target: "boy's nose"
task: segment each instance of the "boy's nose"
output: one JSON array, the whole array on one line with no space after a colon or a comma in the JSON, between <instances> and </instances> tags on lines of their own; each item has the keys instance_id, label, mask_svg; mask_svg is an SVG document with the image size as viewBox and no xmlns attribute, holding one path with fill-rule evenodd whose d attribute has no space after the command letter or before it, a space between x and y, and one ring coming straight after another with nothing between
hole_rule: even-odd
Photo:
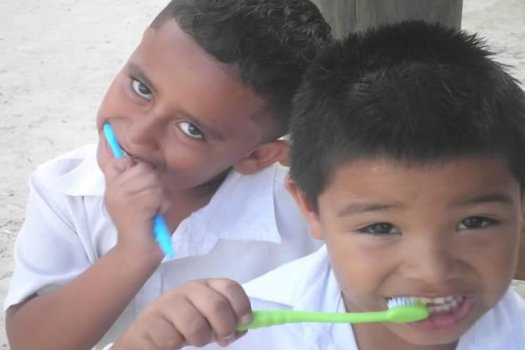
<instances>
[{"instance_id":1,"label":"boy's nose","mask_svg":"<svg viewBox=\"0 0 525 350\"><path fill-rule=\"evenodd\" d=\"M445 242L437 242L434 240L427 242L421 242L410 249L411 251L406 253L406 259L403 268L404 277L410 279L420 281L430 285L441 285L459 277L460 275L459 271L460 263L454 253L454 249Z\"/></svg>"},{"instance_id":2,"label":"boy's nose","mask_svg":"<svg viewBox=\"0 0 525 350\"><path fill-rule=\"evenodd\" d=\"M166 127L161 125L160 121L157 118L149 116L139 116L141 117L131 118L127 126L127 136L129 141L134 145L153 150L158 149L158 140L160 139L162 131Z\"/></svg>"}]
</instances>

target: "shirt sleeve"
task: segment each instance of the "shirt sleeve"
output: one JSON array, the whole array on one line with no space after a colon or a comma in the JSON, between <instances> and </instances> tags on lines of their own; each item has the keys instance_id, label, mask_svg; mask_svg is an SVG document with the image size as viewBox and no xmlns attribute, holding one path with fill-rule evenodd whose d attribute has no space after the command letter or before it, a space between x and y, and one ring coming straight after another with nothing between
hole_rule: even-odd
<instances>
[{"instance_id":1,"label":"shirt sleeve","mask_svg":"<svg viewBox=\"0 0 525 350\"><path fill-rule=\"evenodd\" d=\"M30 296L34 294L43 294L54 290L75 278L89 267L90 263L82 243L75 229L73 216L75 215L74 211L67 202L76 198L69 198L64 194L52 190L52 186L49 185L53 179L48 172L39 168L31 177L29 183L30 193L26 210L26 217L15 244L14 255L15 266L8 293L4 303L4 312L11 306L21 303Z\"/></svg>"}]
</instances>

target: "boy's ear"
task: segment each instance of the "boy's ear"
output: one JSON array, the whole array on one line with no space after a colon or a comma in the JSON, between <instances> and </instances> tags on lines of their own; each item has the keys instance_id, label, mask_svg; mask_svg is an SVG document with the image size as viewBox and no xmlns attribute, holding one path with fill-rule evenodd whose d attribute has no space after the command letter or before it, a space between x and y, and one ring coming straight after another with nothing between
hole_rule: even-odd
<instances>
[{"instance_id":1,"label":"boy's ear","mask_svg":"<svg viewBox=\"0 0 525 350\"><path fill-rule=\"evenodd\" d=\"M310 227L312 236L317 239L322 240L323 238L321 227L318 214L311 206L309 202L301 191L297 187L291 178L287 175L285 182L285 186L295 200L302 213Z\"/></svg>"},{"instance_id":2,"label":"boy's ear","mask_svg":"<svg viewBox=\"0 0 525 350\"><path fill-rule=\"evenodd\" d=\"M233 168L238 172L245 175L253 174L266 167L278 161L281 162L286 161L288 152L288 142L283 140L275 140L277 141L268 142L261 145L256 148L247 156L234 165Z\"/></svg>"}]
</instances>

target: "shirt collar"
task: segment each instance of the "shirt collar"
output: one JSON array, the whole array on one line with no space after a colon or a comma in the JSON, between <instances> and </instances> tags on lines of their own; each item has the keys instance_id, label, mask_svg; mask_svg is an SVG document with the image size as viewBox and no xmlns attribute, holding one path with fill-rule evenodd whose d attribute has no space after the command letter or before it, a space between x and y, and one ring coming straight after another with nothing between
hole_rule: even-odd
<instances>
[{"instance_id":1,"label":"shirt collar","mask_svg":"<svg viewBox=\"0 0 525 350\"><path fill-rule=\"evenodd\" d=\"M206 232L222 239L244 240L255 240L281 243L281 237L278 230L274 200L274 186L278 165L273 165L251 175L244 175L232 170L212 198L209 204L192 214L192 219L199 221Z\"/></svg>"},{"instance_id":2,"label":"shirt collar","mask_svg":"<svg viewBox=\"0 0 525 350\"><path fill-rule=\"evenodd\" d=\"M304 311L346 312L339 285L330 266L326 246L324 246L316 252L302 259L294 261L284 266L248 283L243 286L249 297L287 306L293 310ZM336 349L341 348L342 344L347 344L349 348L357 348L351 327L346 324L314 323L304 323L299 330L303 336L320 349Z\"/></svg>"},{"instance_id":3,"label":"shirt collar","mask_svg":"<svg viewBox=\"0 0 525 350\"><path fill-rule=\"evenodd\" d=\"M233 170L228 175L208 204L195 212L187 219L192 230L199 230L204 234L213 236L217 238L237 240L254 240L281 243L281 237L278 230L274 200L274 184L277 176L281 176L283 172L278 172L280 164L275 164L251 175L243 175ZM56 178L50 186L57 191L70 196L103 196L105 191L105 178L98 165L95 145L89 145L62 157L71 164L73 160L75 165Z\"/></svg>"},{"instance_id":4,"label":"shirt collar","mask_svg":"<svg viewBox=\"0 0 525 350\"><path fill-rule=\"evenodd\" d=\"M103 174L98 165L96 154L96 145L89 145L78 149L57 159L57 161L72 169L64 169L63 173L55 178L50 185L52 189L69 196L103 196L105 191L105 179Z\"/></svg>"},{"instance_id":5,"label":"shirt collar","mask_svg":"<svg viewBox=\"0 0 525 350\"><path fill-rule=\"evenodd\" d=\"M293 261L274 270L259 278L247 283L243 286L249 297L267 301L278 304L285 305L293 309L298 309L305 306L308 309L315 308L319 303L313 299L318 299L321 295L326 282L325 280L330 269L326 247L324 244L320 249L306 257ZM279 288L277 293L276 286L283 286L283 288Z\"/></svg>"}]
</instances>

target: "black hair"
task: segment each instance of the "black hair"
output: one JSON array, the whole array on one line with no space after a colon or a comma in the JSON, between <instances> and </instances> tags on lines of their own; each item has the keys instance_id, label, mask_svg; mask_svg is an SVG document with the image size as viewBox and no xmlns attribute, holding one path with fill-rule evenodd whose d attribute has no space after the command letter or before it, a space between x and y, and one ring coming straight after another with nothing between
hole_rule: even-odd
<instances>
[{"instance_id":1,"label":"black hair","mask_svg":"<svg viewBox=\"0 0 525 350\"><path fill-rule=\"evenodd\" d=\"M317 7L310 0L172 0L152 22L151 27L156 28L172 18L198 45L219 62L230 65L234 65L240 75L241 80L266 102L266 111L277 118L278 126L276 137L284 135L290 117L292 101L304 73L321 47L331 42L330 27L324 19Z\"/></svg>"},{"instance_id":2,"label":"black hair","mask_svg":"<svg viewBox=\"0 0 525 350\"><path fill-rule=\"evenodd\" d=\"M484 42L475 35L420 22L406 22L387 26L361 34L355 34L325 50L307 72L294 102L294 111L291 120L291 177L313 207L317 211L317 198L329 183L337 167L354 160L373 158L385 158L411 165L429 165L464 156L491 155L505 158L523 188L525 181L525 95L516 81L506 72L504 67L491 59L492 54L486 47Z\"/></svg>"}]
</instances>

